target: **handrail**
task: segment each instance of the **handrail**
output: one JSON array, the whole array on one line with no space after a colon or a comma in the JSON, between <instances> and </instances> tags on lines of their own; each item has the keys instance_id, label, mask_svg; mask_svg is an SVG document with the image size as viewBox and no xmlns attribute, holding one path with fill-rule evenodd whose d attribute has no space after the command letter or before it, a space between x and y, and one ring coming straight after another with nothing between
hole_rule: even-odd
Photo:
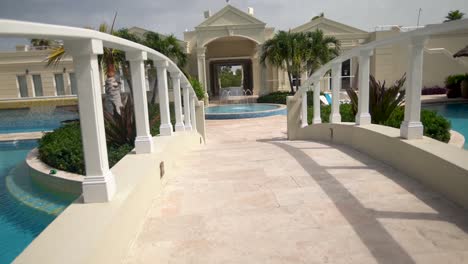
<instances>
[{"instance_id":1,"label":"handrail","mask_svg":"<svg viewBox=\"0 0 468 264\"><path fill-rule=\"evenodd\" d=\"M400 42L408 41L412 38L419 37L423 38L438 34L451 32L459 30L468 29L468 19L464 19L440 24L429 25L423 28L416 29L412 31L403 32L396 36L393 36L378 40L365 44L348 51L325 64L311 75L304 83L295 94L294 99L299 99L302 93L306 92L310 88L311 84L330 70L333 64L342 62L354 57L359 56L359 52L372 50L378 47L391 45Z\"/></svg>"},{"instance_id":2,"label":"handrail","mask_svg":"<svg viewBox=\"0 0 468 264\"><path fill-rule=\"evenodd\" d=\"M35 38L58 39L63 40L92 39L101 40L104 46L124 51L142 51L147 52L149 58L158 61L167 61L169 64L168 72L180 72L182 76L182 82L186 84L190 87L190 91L192 95L196 95L189 81L185 75L173 61L163 54L146 46L121 38L105 33L90 29L81 28L57 25L41 23L29 22L5 19L0 19L0 37L12 37Z\"/></svg>"}]
</instances>

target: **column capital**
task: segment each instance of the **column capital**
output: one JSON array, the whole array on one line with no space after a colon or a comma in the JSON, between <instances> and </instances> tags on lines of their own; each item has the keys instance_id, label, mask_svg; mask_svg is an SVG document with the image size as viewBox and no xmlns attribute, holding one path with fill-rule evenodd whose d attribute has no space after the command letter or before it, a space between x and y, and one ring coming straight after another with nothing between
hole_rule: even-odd
<instances>
[{"instance_id":1,"label":"column capital","mask_svg":"<svg viewBox=\"0 0 468 264\"><path fill-rule=\"evenodd\" d=\"M68 40L64 42L64 48L66 52L73 56L77 56L98 55L103 54L103 43L101 40L93 39L81 39L77 40Z\"/></svg>"},{"instance_id":2,"label":"column capital","mask_svg":"<svg viewBox=\"0 0 468 264\"><path fill-rule=\"evenodd\" d=\"M169 66L169 62L166 60L158 60L154 62L155 67L158 68L163 68L167 69Z\"/></svg>"},{"instance_id":3,"label":"column capital","mask_svg":"<svg viewBox=\"0 0 468 264\"><path fill-rule=\"evenodd\" d=\"M196 50L198 56L205 56L205 55L207 48L205 47L197 47Z\"/></svg>"},{"instance_id":4,"label":"column capital","mask_svg":"<svg viewBox=\"0 0 468 264\"><path fill-rule=\"evenodd\" d=\"M359 51L360 56L365 56L369 57L373 55L374 50L372 49L363 49Z\"/></svg>"},{"instance_id":5,"label":"column capital","mask_svg":"<svg viewBox=\"0 0 468 264\"><path fill-rule=\"evenodd\" d=\"M180 71L170 71L170 75L172 79L181 79L182 75Z\"/></svg>"},{"instance_id":6,"label":"column capital","mask_svg":"<svg viewBox=\"0 0 468 264\"><path fill-rule=\"evenodd\" d=\"M423 48L425 45L427 41L428 37L426 36L413 36L415 37L411 37L409 41L409 46L412 47L418 47Z\"/></svg>"},{"instance_id":7,"label":"column capital","mask_svg":"<svg viewBox=\"0 0 468 264\"><path fill-rule=\"evenodd\" d=\"M142 61L147 60L147 52L141 51L130 51L125 53L126 59L128 61Z\"/></svg>"}]
</instances>

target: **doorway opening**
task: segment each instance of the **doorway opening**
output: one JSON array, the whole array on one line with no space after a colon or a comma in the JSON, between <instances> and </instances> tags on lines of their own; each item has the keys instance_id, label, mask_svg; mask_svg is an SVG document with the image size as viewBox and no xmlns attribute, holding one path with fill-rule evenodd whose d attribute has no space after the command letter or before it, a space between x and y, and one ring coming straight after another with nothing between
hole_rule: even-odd
<instances>
[{"instance_id":1,"label":"doorway opening","mask_svg":"<svg viewBox=\"0 0 468 264\"><path fill-rule=\"evenodd\" d=\"M238 96L253 95L253 84L252 63L250 59L240 59L238 60L222 60L210 62L211 87L210 88L211 96L218 97L228 94Z\"/></svg>"}]
</instances>

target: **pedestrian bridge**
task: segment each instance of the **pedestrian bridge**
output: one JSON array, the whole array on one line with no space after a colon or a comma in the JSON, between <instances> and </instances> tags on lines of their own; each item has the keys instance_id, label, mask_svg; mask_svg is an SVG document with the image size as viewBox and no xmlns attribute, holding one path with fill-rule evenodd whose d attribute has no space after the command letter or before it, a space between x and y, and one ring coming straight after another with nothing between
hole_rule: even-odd
<instances>
[{"instance_id":1,"label":"pedestrian bridge","mask_svg":"<svg viewBox=\"0 0 468 264\"><path fill-rule=\"evenodd\" d=\"M468 263L468 199L468 156L465 151L424 137L419 115L420 109L421 69L425 39L433 34L468 29L468 20L430 26L364 45L337 58L314 73L295 95L288 99L288 116L226 121L204 121L203 102L198 102L190 83L173 62L161 54L144 46L91 30L0 19L0 37L15 37L63 39L65 48L73 57L78 81L80 115L83 134L86 171L82 198L67 208L17 259L16 263L119 263L347 263ZM136 149L110 170L108 164L99 87L97 55L103 53L103 46L124 50L131 65L137 134ZM400 130L370 124L368 75L370 58L374 47L406 42L409 48L409 66L405 118ZM319 102L319 79L331 69L333 87L338 87L341 79L339 65L351 57L359 57L360 69L359 111L356 124L342 123L339 114L338 90L334 89L331 124L321 124ZM144 82L144 61L149 58L157 63L161 113L161 135L150 135L149 130ZM306 93L310 89L315 90L313 124L307 124ZM172 78L176 121L174 128L169 118L168 77Z\"/></svg>"}]
</instances>

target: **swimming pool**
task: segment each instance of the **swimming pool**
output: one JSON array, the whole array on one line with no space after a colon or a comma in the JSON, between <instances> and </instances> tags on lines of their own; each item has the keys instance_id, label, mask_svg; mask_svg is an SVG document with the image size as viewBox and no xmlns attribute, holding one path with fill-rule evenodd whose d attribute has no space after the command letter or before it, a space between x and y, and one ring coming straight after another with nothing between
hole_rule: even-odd
<instances>
[{"instance_id":1,"label":"swimming pool","mask_svg":"<svg viewBox=\"0 0 468 264\"><path fill-rule=\"evenodd\" d=\"M0 142L0 263L9 263L26 248L31 241L54 220L58 213L68 206L76 197L65 197L57 196L35 185L31 181L27 174L28 170L25 166L24 160L28 152L37 145L37 141L28 140L24 141L14 141ZM46 210L40 210L45 207L50 205L57 210L52 214ZM28 205L35 204L38 209L34 209Z\"/></svg>"},{"instance_id":2,"label":"swimming pool","mask_svg":"<svg viewBox=\"0 0 468 264\"><path fill-rule=\"evenodd\" d=\"M435 104L423 105L423 109L433 110L450 120L452 125L452 129L462 134L465 138L465 143L464 148L468 150L468 103L450 103L446 104Z\"/></svg>"},{"instance_id":3,"label":"swimming pool","mask_svg":"<svg viewBox=\"0 0 468 264\"><path fill-rule=\"evenodd\" d=\"M252 118L268 116L286 114L286 106L277 104L268 104L256 103L254 104L232 104L213 106L207 107L205 110L205 115L206 119L231 119Z\"/></svg>"},{"instance_id":4,"label":"swimming pool","mask_svg":"<svg viewBox=\"0 0 468 264\"><path fill-rule=\"evenodd\" d=\"M48 111L37 111L26 109L16 109L14 110L0 110L0 133L16 133L27 132L50 131L61 126L61 121L78 119L79 117L78 113L59 109Z\"/></svg>"}]
</instances>

